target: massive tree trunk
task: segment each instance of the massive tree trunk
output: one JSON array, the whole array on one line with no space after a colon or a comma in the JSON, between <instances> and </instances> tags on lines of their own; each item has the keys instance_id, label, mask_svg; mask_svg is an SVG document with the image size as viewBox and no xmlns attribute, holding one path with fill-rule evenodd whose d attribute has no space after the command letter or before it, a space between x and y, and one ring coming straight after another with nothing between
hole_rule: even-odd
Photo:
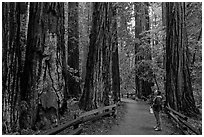
<instances>
[{"instance_id":1,"label":"massive tree trunk","mask_svg":"<svg viewBox=\"0 0 204 137\"><path fill-rule=\"evenodd\" d=\"M78 20L78 2L69 2L68 5L68 63L69 67L76 71L73 72L75 73L69 73L68 88L69 86L69 93L73 96L78 97L81 92L80 87L80 83L76 81L75 76L79 77L79 37Z\"/></svg>"},{"instance_id":2,"label":"massive tree trunk","mask_svg":"<svg viewBox=\"0 0 204 137\"><path fill-rule=\"evenodd\" d=\"M100 106L109 105L109 100L108 95L110 92L110 64L111 38L110 36L111 32L110 25L112 18L111 14L111 9L112 3L93 3L93 16L92 23L93 25L91 30L90 39L90 43L87 61L86 70L86 76L83 94L80 100L80 107L85 110L90 110L96 108Z\"/></svg>"},{"instance_id":3,"label":"massive tree trunk","mask_svg":"<svg viewBox=\"0 0 204 137\"><path fill-rule=\"evenodd\" d=\"M21 100L26 102L28 111L31 118L26 122L31 124L33 127L36 120L36 116L40 95L44 92L50 93L53 92L56 94L56 97L60 102L62 98L62 93L64 90L65 81L62 75L63 68L61 64L63 64L63 48L61 47L63 40L58 36L64 35L61 25L56 25L60 22L60 19L64 18L62 13L63 11L63 4L57 3L30 3L30 11L28 28L28 32L26 52L24 70L22 77L21 94ZM53 107L58 106L56 101Z\"/></svg>"},{"instance_id":4,"label":"massive tree trunk","mask_svg":"<svg viewBox=\"0 0 204 137\"><path fill-rule=\"evenodd\" d=\"M81 90L83 90L84 82L85 84L86 68L87 59L89 47L89 39L91 24L91 13L92 7L91 9L92 3L90 2L83 2L85 3L80 3L80 10L81 8L79 15L80 13L79 23L80 21L79 25L80 39L80 48L79 48L81 55L80 54L81 68L81 80L82 78L81 86Z\"/></svg>"},{"instance_id":5,"label":"massive tree trunk","mask_svg":"<svg viewBox=\"0 0 204 137\"><path fill-rule=\"evenodd\" d=\"M112 50L112 87L114 102L116 102L120 100L120 78L119 65L118 48L118 43L117 28L118 30L117 25L117 11L116 7L114 7L113 12L113 17L115 18L114 21L112 29L113 35L112 33L113 37L113 40L112 45L113 43Z\"/></svg>"},{"instance_id":6,"label":"massive tree trunk","mask_svg":"<svg viewBox=\"0 0 204 137\"><path fill-rule=\"evenodd\" d=\"M3 24L2 33L2 52L3 56L2 57L2 64L3 62L2 69L2 101L2 116L3 118L2 123L2 127L7 130L4 130L3 133L14 131L17 127L18 129L18 111L17 107L19 103L20 81L20 76L22 69L22 51L21 53L22 48L20 42L20 24L21 26L20 17L20 3L3 3L2 8L3 13L2 16L3 21L2 26Z\"/></svg>"},{"instance_id":7,"label":"massive tree trunk","mask_svg":"<svg viewBox=\"0 0 204 137\"><path fill-rule=\"evenodd\" d=\"M166 31L164 32L165 34L165 35L164 35L162 40L163 44L163 48L164 52L163 57L163 69L166 70L166 43L165 45L166 42ZM162 26L165 27L166 27L166 5L163 1L162 3ZM165 98L167 94L166 93L167 89L166 88L166 73L163 74L163 78L165 93ZM167 103L166 101L165 103Z\"/></svg>"},{"instance_id":8,"label":"massive tree trunk","mask_svg":"<svg viewBox=\"0 0 204 137\"><path fill-rule=\"evenodd\" d=\"M166 3L166 19L167 27L166 32L167 34L166 41L166 87L167 101L172 108L178 111L182 112L186 114L194 114L198 112L195 105L192 88L190 75L189 68L189 62L187 52L188 48L187 43L187 37L185 23L185 3L180 3L175 2L177 3Z\"/></svg>"},{"instance_id":9,"label":"massive tree trunk","mask_svg":"<svg viewBox=\"0 0 204 137\"><path fill-rule=\"evenodd\" d=\"M63 115L67 108L67 101L69 97L70 93L69 94L68 75L68 69L67 56L65 40L65 35L66 37L65 30L65 12L64 12L66 7L64 3L60 2L62 3L59 3L59 7L61 7L57 10L59 10L59 15L57 19L58 25L59 23L58 28L56 33L57 35L57 43L58 51L60 56L59 60L61 59L62 65L62 76L64 80L64 92L62 89L63 97L62 104L60 113Z\"/></svg>"}]
</instances>

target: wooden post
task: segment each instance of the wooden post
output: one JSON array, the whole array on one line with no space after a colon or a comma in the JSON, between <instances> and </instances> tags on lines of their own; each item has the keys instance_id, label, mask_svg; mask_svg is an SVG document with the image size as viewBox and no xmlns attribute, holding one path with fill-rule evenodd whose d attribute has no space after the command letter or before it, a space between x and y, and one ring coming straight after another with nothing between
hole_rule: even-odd
<instances>
[{"instance_id":1,"label":"wooden post","mask_svg":"<svg viewBox=\"0 0 204 137\"><path fill-rule=\"evenodd\" d=\"M77 124L72 127L75 129L77 129L79 126L79 124ZM74 113L74 119L78 118L77 117L76 113L75 115Z\"/></svg>"},{"instance_id":2,"label":"wooden post","mask_svg":"<svg viewBox=\"0 0 204 137\"><path fill-rule=\"evenodd\" d=\"M112 114L114 118L116 118L117 112L117 111L116 107L114 107L111 109L115 111L112 113Z\"/></svg>"}]
</instances>

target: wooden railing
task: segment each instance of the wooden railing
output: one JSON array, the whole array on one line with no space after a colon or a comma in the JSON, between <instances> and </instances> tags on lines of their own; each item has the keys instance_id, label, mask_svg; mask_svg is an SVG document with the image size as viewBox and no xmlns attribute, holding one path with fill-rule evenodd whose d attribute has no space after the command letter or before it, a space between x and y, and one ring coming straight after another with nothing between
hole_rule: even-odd
<instances>
[{"instance_id":1,"label":"wooden railing","mask_svg":"<svg viewBox=\"0 0 204 137\"><path fill-rule=\"evenodd\" d=\"M117 114L117 108L116 110L117 105L115 104L113 105L107 106L100 108L89 111L84 113L75 119L73 120L60 125L52 129L50 129L46 131L38 133L36 134L45 135L53 135L57 134L70 127L73 126L73 130L67 134L70 135L76 135L81 133L83 129L84 128L80 125L88 121L92 121L96 120L105 116L113 116L115 118Z\"/></svg>"},{"instance_id":2,"label":"wooden railing","mask_svg":"<svg viewBox=\"0 0 204 137\"><path fill-rule=\"evenodd\" d=\"M188 134L188 130L189 130L196 134L197 135L201 135L202 133L197 129L188 123L190 122L186 121L188 120L188 117L176 111L169 107L166 107L167 113L177 124L177 125L181 131L185 134Z\"/></svg>"}]
</instances>

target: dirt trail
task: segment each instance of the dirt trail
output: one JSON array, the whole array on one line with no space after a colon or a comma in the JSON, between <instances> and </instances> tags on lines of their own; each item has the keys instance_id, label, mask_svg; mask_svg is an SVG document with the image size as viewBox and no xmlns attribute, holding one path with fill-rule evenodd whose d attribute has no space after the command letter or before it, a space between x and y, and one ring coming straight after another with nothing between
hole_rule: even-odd
<instances>
[{"instance_id":1,"label":"dirt trail","mask_svg":"<svg viewBox=\"0 0 204 137\"><path fill-rule=\"evenodd\" d=\"M141 101L137 101L139 102L129 99L122 99L122 101L126 102L127 108L127 113L126 113L124 118L123 121L120 122L119 125L115 125L111 130L110 135L166 135L168 134L166 131L167 127L162 127L162 131L154 131L153 127L155 126L155 122L154 115L149 113L149 107L146 102Z\"/></svg>"}]
</instances>

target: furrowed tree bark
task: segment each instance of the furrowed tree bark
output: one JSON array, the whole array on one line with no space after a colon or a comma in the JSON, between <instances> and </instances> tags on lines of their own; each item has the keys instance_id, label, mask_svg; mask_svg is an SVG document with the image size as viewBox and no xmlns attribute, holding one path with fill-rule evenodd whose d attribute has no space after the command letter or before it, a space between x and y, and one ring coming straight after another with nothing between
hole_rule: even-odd
<instances>
[{"instance_id":1,"label":"furrowed tree bark","mask_svg":"<svg viewBox=\"0 0 204 137\"><path fill-rule=\"evenodd\" d=\"M86 66L89 47L88 47L90 39L89 41L89 39L91 23L91 12L92 8L91 7L92 3L90 2L86 2L82 3L79 3L80 7L79 20L79 36L80 44L81 44L79 49L81 54L80 57L81 57L80 59L81 75L80 75L82 80L81 83L81 92L83 89L85 80L86 72Z\"/></svg>"},{"instance_id":2,"label":"furrowed tree bark","mask_svg":"<svg viewBox=\"0 0 204 137\"><path fill-rule=\"evenodd\" d=\"M110 27L111 19L112 15L108 15L111 13L110 9L111 3L102 3L98 2L100 3L93 3L93 8L92 25L90 37L90 43L87 61L86 68L86 77L85 81L84 90L79 104L81 109L88 110L94 109L100 106L109 105L109 100L108 95L110 91L110 87L109 83L111 78L109 73L110 67L110 56L111 42L110 44L111 39L110 34L111 34Z\"/></svg>"},{"instance_id":3,"label":"furrowed tree bark","mask_svg":"<svg viewBox=\"0 0 204 137\"><path fill-rule=\"evenodd\" d=\"M118 30L117 25L117 11L116 7L113 7L113 17L115 18L113 24L112 30L114 39L113 40L112 45L113 43L112 50L113 53L112 54L112 87L114 102L120 101L120 78L119 65L118 48L118 43L117 28Z\"/></svg>"},{"instance_id":4,"label":"furrowed tree bark","mask_svg":"<svg viewBox=\"0 0 204 137\"><path fill-rule=\"evenodd\" d=\"M163 1L162 4L162 26L165 27L166 27L166 23L167 25L166 20L166 5ZM164 52L163 59L163 69L166 70L166 43L165 45L166 41L166 32L165 30L165 35L162 40L164 44L163 45ZM166 74L163 75L164 82L165 94L165 98L167 94L166 93L167 89L166 88ZM166 103L165 105L167 105Z\"/></svg>"},{"instance_id":5,"label":"furrowed tree bark","mask_svg":"<svg viewBox=\"0 0 204 137\"><path fill-rule=\"evenodd\" d=\"M2 114L3 118L2 123L4 130L3 129L3 134L16 131L19 128L18 123L19 118L18 113L19 107L18 109L19 102L20 80L20 76L22 69L22 51L21 53L22 47L20 41L20 25L21 27L20 16L21 13L20 8L20 4L22 3L15 3L11 2L9 3L3 3L3 7L2 11L3 11L2 17L3 21L2 36L2 55L3 53L2 60L3 65L2 68L2 100Z\"/></svg>"},{"instance_id":6,"label":"furrowed tree bark","mask_svg":"<svg viewBox=\"0 0 204 137\"><path fill-rule=\"evenodd\" d=\"M31 119L27 119L24 123L29 123L33 127L36 121L36 118L39 101L42 93L49 93L54 92L59 102L55 102L52 107L57 107L58 110L58 103L62 100L63 96L64 89L65 83L64 77L62 75L63 68L61 64L63 60L62 49L61 44L64 44L62 40L58 37L60 33L60 35L64 35L63 30L60 30L60 25L57 25L61 18L64 18L62 13L61 15L63 6L59 3L30 3L30 14L29 18L27 42L25 61L24 69L22 77L21 94L21 100L27 104L28 108L27 108Z\"/></svg>"},{"instance_id":7,"label":"furrowed tree bark","mask_svg":"<svg viewBox=\"0 0 204 137\"><path fill-rule=\"evenodd\" d=\"M58 46L60 50L58 51L61 56L62 57L58 59L61 59L62 63L62 76L64 80L64 91L62 91L63 97L62 101L61 112L59 112L63 115L65 112L67 108L67 101L69 97L70 93L69 93L68 76L67 72L68 74L67 55L65 44L65 4L61 2L60 4L59 2L59 17L57 19L59 25L58 26L57 33L56 31L57 35L57 39L58 43L57 44L57 48Z\"/></svg>"},{"instance_id":8,"label":"furrowed tree bark","mask_svg":"<svg viewBox=\"0 0 204 137\"><path fill-rule=\"evenodd\" d=\"M194 100L190 74L189 67L189 62L187 52L188 48L187 43L187 37L185 23L185 8L186 4L184 3L179 2L177 3L165 3L166 5L166 27L167 25L166 32L166 83L166 87L167 101L172 108L176 110L185 114L191 115L195 114L199 112L195 105L195 100Z\"/></svg>"}]
</instances>

